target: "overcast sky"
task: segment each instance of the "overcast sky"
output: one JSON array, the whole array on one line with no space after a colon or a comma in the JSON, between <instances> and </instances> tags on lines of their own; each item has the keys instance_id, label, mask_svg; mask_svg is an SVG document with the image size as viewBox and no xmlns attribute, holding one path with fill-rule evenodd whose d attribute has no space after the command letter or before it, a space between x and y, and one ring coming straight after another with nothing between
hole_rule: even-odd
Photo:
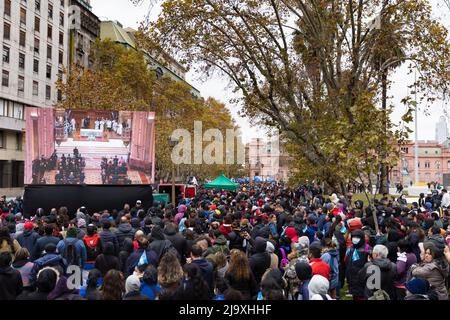
<instances>
[{"instance_id":1,"label":"overcast sky","mask_svg":"<svg viewBox=\"0 0 450 320\"><path fill-rule=\"evenodd\" d=\"M235 119L241 128L244 142L248 142L252 137L265 137L265 131L251 125L247 120L237 116L237 107L228 102L233 95L226 79L215 77L202 82L198 75L191 72L187 76L187 81L201 91L201 95L206 98L211 96L226 104L231 111ZM136 7L132 4L130 0L91 0L94 13L102 20L117 20L125 27L137 28L140 22L144 19L151 0L145 0L143 5ZM407 68L405 63L392 77L393 83L389 93L391 103L396 106L392 118L395 123L400 123L401 119L401 115L405 112L405 107L399 102L408 94L408 88L406 87L414 82L414 74L407 76ZM435 126L444 109L449 108L448 103L444 105L443 101L436 101L428 114L419 112L418 133L419 140L431 140L435 139ZM450 9L446 7L443 1L437 0L432 0L435 17L439 19L449 30L450 28ZM151 19L155 19L160 12L160 6L156 5L151 12ZM409 125L414 131L414 124ZM411 138L414 139L414 132ZM449 118L446 122L450 123Z\"/></svg>"}]
</instances>

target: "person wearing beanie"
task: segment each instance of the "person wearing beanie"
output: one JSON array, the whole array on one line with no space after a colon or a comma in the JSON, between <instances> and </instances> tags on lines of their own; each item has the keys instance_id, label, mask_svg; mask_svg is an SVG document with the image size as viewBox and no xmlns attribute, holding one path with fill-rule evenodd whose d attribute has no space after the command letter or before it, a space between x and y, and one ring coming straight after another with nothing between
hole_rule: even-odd
<instances>
[{"instance_id":1,"label":"person wearing beanie","mask_svg":"<svg viewBox=\"0 0 450 320\"><path fill-rule=\"evenodd\" d=\"M275 249L275 246L269 241L267 241L266 246L266 252L270 255L271 259L270 269L273 270L273 269L277 269L279 264L279 260L278 256L274 253Z\"/></svg>"},{"instance_id":2,"label":"person wearing beanie","mask_svg":"<svg viewBox=\"0 0 450 320\"><path fill-rule=\"evenodd\" d=\"M424 279L418 278L413 277L411 280L405 283L406 291L406 296L403 300L430 300L428 294L430 291L430 285L428 281Z\"/></svg>"},{"instance_id":3,"label":"person wearing beanie","mask_svg":"<svg viewBox=\"0 0 450 320\"><path fill-rule=\"evenodd\" d=\"M86 248L82 240L77 239L77 228L72 227L67 230L66 239L60 240L57 246L58 251L66 260L69 265L77 265L81 267L83 266L87 258Z\"/></svg>"},{"instance_id":4,"label":"person wearing beanie","mask_svg":"<svg viewBox=\"0 0 450 320\"><path fill-rule=\"evenodd\" d=\"M334 300L328 294L329 286L329 282L326 278L322 276L317 274L312 277L310 281L308 286L309 296L309 300Z\"/></svg>"},{"instance_id":5,"label":"person wearing beanie","mask_svg":"<svg viewBox=\"0 0 450 320\"><path fill-rule=\"evenodd\" d=\"M136 275L131 275L126 279L125 286L125 294L123 298L123 300L151 300L146 296L141 294L140 287L141 289L141 282L138 276Z\"/></svg>"},{"instance_id":6,"label":"person wearing beanie","mask_svg":"<svg viewBox=\"0 0 450 320\"><path fill-rule=\"evenodd\" d=\"M29 252L33 254L35 251L35 247L37 242L39 238L39 234L34 231L34 224L31 222L25 222L24 226L24 230L23 233L18 236L17 239L21 247L26 247ZM34 260L34 256L32 254L32 260Z\"/></svg>"},{"instance_id":7,"label":"person wearing beanie","mask_svg":"<svg viewBox=\"0 0 450 320\"><path fill-rule=\"evenodd\" d=\"M260 237L256 237L254 245L254 249L255 253L250 257L249 261L250 267L259 286L262 277L266 270L270 267L271 263L271 259L270 255L266 252L267 242L264 238Z\"/></svg>"}]
</instances>

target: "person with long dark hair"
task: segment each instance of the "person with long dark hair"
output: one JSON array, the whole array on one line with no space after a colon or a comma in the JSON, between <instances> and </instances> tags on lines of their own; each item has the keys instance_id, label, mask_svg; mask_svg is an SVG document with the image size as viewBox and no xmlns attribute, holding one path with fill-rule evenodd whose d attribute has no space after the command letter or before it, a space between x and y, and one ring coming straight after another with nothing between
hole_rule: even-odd
<instances>
[{"instance_id":1,"label":"person with long dark hair","mask_svg":"<svg viewBox=\"0 0 450 320\"><path fill-rule=\"evenodd\" d=\"M99 289L101 285L102 282L101 273L98 269L93 269L89 271L89 272L86 284L87 285L81 288L80 289L80 296L86 299L87 300L101 300L102 297Z\"/></svg>"},{"instance_id":2,"label":"person with long dark hair","mask_svg":"<svg viewBox=\"0 0 450 320\"><path fill-rule=\"evenodd\" d=\"M101 292L102 300L122 300L125 292L125 280L123 274L117 270L113 269L109 271L103 279L102 287L101 288Z\"/></svg>"},{"instance_id":3,"label":"person with long dark hair","mask_svg":"<svg viewBox=\"0 0 450 320\"><path fill-rule=\"evenodd\" d=\"M258 291L258 286L254 276L250 268L249 261L245 253L236 249L232 249L230 257L230 262L224 278L228 283L230 287L241 292L245 299L249 300L253 298L257 295Z\"/></svg>"},{"instance_id":4,"label":"person with long dark hair","mask_svg":"<svg viewBox=\"0 0 450 320\"><path fill-rule=\"evenodd\" d=\"M209 292L209 288L207 284L202 275L200 268L195 264L190 264L184 265L184 277L182 282L180 286L174 295L174 300L207 300L211 298Z\"/></svg>"}]
</instances>

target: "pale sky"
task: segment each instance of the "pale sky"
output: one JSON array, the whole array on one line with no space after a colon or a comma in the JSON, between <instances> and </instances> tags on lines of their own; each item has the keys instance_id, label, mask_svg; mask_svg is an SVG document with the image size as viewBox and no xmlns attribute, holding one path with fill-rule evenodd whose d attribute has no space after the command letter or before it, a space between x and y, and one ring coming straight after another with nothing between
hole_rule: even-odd
<instances>
[{"instance_id":1,"label":"pale sky","mask_svg":"<svg viewBox=\"0 0 450 320\"><path fill-rule=\"evenodd\" d=\"M199 90L204 98L211 96L226 104L241 129L244 142L248 142L252 138L260 137L264 138L266 135L264 130L250 124L248 120L237 116L238 107L228 103L233 96L232 90L228 86L228 80L220 78L216 76L205 81L200 80L200 75L189 72L186 80ZM146 15L147 10L152 0L145 0L143 4L139 7L135 7L130 0L91 0L93 11L101 20L117 20L125 27L137 28ZM405 63L391 78L394 82L389 92L389 96L391 96L390 103L396 106L391 119L396 123L400 123L401 117L405 110L405 106L399 102L408 94L408 88L406 87L414 82L414 74L407 76L407 68ZM450 106L442 101L436 101L428 113L423 112L419 112L418 123L418 136L419 140L435 140L435 126L440 116L444 114L443 110L446 108L450 111ZM431 0L434 7L434 15L450 30L450 9L446 7L443 1L435 0ZM155 19L160 12L160 5L155 5L151 12L151 19ZM414 131L414 123L409 125ZM414 139L414 132L409 138ZM446 121L450 124L450 118Z\"/></svg>"}]
</instances>

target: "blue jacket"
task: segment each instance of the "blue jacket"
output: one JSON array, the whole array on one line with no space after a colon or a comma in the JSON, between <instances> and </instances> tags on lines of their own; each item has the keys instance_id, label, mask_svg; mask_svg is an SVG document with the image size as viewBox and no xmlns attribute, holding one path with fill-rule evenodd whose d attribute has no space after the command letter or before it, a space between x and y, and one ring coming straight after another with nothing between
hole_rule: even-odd
<instances>
[{"instance_id":1,"label":"blue jacket","mask_svg":"<svg viewBox=\"0 0 450 320\"><path fill-rule=\"evenodd\" d=\"M329 265L331 270L330 275L330 282L329 280L330 285L330 289L334 289L338 286L339 274L339 254L338 250L332 250L325 253L321 256L322 261L323 261Z\"/></svg>"},{"instance_id":2,"label":"blue jacket","mask_svg":"<svg viewBox=\"0 0 450 320\"><path fill-rule=\"evenodd\" d=\"M156 285L151 286L145 283L144 282L141 286L141 291L140 289L141 294L147 297L151 300L156 300L157 295L158 295L161 290L160 286L156 284Z\"/></svg>"},{"instance_id":3,"label":"blue jacket","mask_svg":"<svg viewBox=\"0 0 450 320\"><path fill-rule=\"evenodd\" d=\"M33 285L37 279L37 275L40 270L46 267L50 267L59 266L63 268L64 272L66 271L67 264L66 262L61 255L53 253L49 253L34 261L34 264L30 274L30 279Z\"/></svg>"},{"instance_id":4,"label":"blue jacket","mask_svg":"<svg viewBox=\"0 0 450 320\"><path fill-rule=\"evenodd\" d=\"M197 264L199 267L202 273L203 278L206 282L208 285L211 292L212 294L214 289L213 282L213 268L212 264L208 261L206 259L202 258L203 259L197 259L192 261L192 263Z\"/></svg>"},{"instance_id":5,"label":"blue jacket","mask_svg":"<svg viewBox=\"0 0 450 320\"><path fill-rule=\"evenodd\" d=\"M32 252L33 258L33 259L37 259L41 257L42 253L45 249L45 246L50 243L56 244L55 245L55 246L59 243L60 239L56 237L52 236L44 236L40 238L39 238L36 243L35 246L33 254Z\"/></svg>"},{"instance_id":6,"label":"blue jacket","mask_svg":"<svg viewBox=\"0 0 450 320\"><path fill-rule=\"evenodd\" d=\"M23 247L27 248L31 256L32 256L32 261L34 257L33 254L35 251L35 246L39 238L38 234L32 230L26 230L17 237L17 241L18 241L21 247Z\"/></svg>"},{"instance_id":7,"label":"blue jacket","mask_svg":"<svg viewBox=\"0 0 450 320\"><path fill-rule=\"evenodd\" d=\"M84 244L83 241L76 238L67 238L64 240L60 240L58 244L57 245L57 249L60 254L64 257L65 250L66 244L73 244L75 248L76 252L76 254L79 258L79 260L77 264L79 266L83 266L87 259L87 252Z\"/></svg>"}]
</instances>

